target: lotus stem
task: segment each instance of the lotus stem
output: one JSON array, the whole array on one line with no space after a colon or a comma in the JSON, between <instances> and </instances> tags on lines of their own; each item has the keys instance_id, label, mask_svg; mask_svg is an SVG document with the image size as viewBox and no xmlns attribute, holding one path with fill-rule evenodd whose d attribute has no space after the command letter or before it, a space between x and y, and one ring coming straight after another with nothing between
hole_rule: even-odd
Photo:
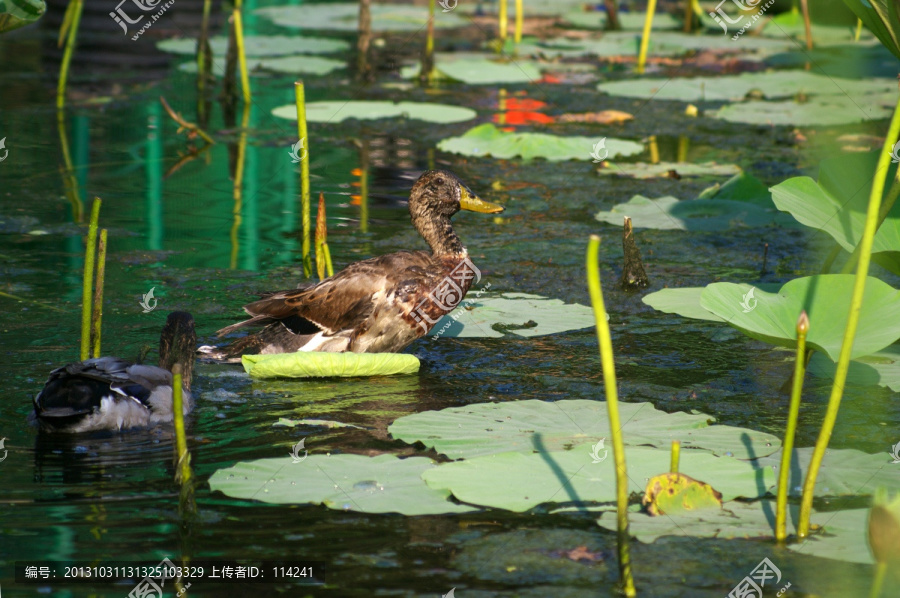
<instances>
[{"instance_id":1,"label":"lotus stem","mask_svg":"<svg viewBox=\"0 0 900 598\"><path fill-rule=\"evenodd\" d=\"M880 561L876 563L875 574L869 596L869 598L880 598L883 583L887 572L888 562Z\"/></svg>"},{"instance_id":2,"label":"lotus stem","mask_svg":"<svg viewBox=\"0 0 900 598\"><path fill-rule=\"evenodd\" d=\"M807 50L813 50L813 41L811 29L811 24L808 0L800 0L801 8L805 27L806 45Z\"/></svg>"},{"instance_id":3,"label":"lotus stem","mask_svg":"<svg viewBox=\"0 0 900 598\"><path fill-rule=\"evenodd\" d=\"M370 0L360 0L359 7L357 53L358 53L357 74L359 79L365 81L369 79L371 75L371 69L369 63L368 57L371 40L371 23Z\"/></svg>"},{"instance_id":4,"label":"lotus stem","mask_svg":"<svg viewBox=\"0 0 900 598\"><path fill-rule=\"evenodd\" d=\"M324 193L320 192L317 215L315 239L315 257L317 273L321 281L325 277L326 266L324 252L324 247L327 241L326 209L325 202Z\"/></svg>"},{"instance_id":5,"label":"lotus stem","mask_svg":"<svg viewBox=\"0 0 900 598\"><path fill-rule=\"evenodd\" d=\"M637 74L643 74L645 69L646 60L653 19L656 7L656 0L648 0L647 11L644 24L640 46L637 68L636 70Z\"/></svg>"},{"instance_id":6,"label":"lotus stem","mask_svg":"<svg viewBox=\"0 0 900 598\"><path fill-rule=\"evenodd\" d=\"M233 14L235 35L238 52L238 56L242 87L243 100L245 104L249 104L251 100L251 91L245 51L241 13L241 0L236 0Z\"/></svg>"},{"instance_id":7,"label":"lotus stem","mask_svg":"<svg viewBox=\"0 0 900 598\"><path fill-rule=\"evenodd\" d=\"M805 374L806 356L806 339L809 329L809 320L806 312L802 311L796 326L797 338L797 345L791 397L785 435L782 445L782 456L780 464L777 492L775 536L777 542L783 542L787 539L786 525L790 475L790 468L800 406L803 383Z\"/></svg>"},{"instance_id":8,"label":"lotus stem","mask_svg":"<svg viewBox=\"0 0 900 598\"><path fill-rule=\"evenodd\" d=\"M242 220L242 185L245 162L247 135L251 105L245 104L243 110L240 133L235 164L235 172L233 184L233 222L230 236L232 247L230 263L231 269L236 269L239 252L239 240L238 233Z\"/></svg>"},{"instance_id":9,"label":"lotus stem","mask_svg":"<svg viewBox=\"0 0 900 598\"><path fill-rule=\"evenodd\" d=\"M94 274L95 259L99 214L101 203L100 198L95 198L92 204L86 247L83 280L82 305L82 321L80 355L82 361L88 359L90 355L91 317L91 293Z\"/></svg>"},{"instance_id":10,"label":"lotus stem","mask_svg":"<svg viewBox=\"0 0 900 598\"><path fill-rule=\"evenodd\" d=\"M894 181L886 196L880 208L876 228L876 233L886 219L893 207L900 192L900 168L896 172ZM858 245L851 254L847 261L842 268L841 273L850 273L856 265L858 260L860 247ZM840 246L838 246L837 250L841 250Z\"/></svg>"},{"instance_id":11,"label":"lotus stem","mask_svg":"<svg viewBox=\"0 0 900 598\"><path fill-rule=\"evenodd\" d=\"M690 139L685 135L680 135L678 138L677 153L676 162L687 162L688 152L690 143Z\"/></svg>"},{"instance_id":12,"label":"lotus stem","mask_svg":"<svg viewBox=\"0 0 900 598\"><path fill-rule=\"evenodd\" d=\"M618 9L616 5L616 0L604 0L604 4L607 12L607 21L605 27L607 31L621 30L621 25L618 16Z\"/></svg>"},{"instance_id":13,"label":"lotus stem","mask_svg":"<svg viewBox=\"0 0 900 598\"><path fill-rule=\"evenodd\" d=\"M183 407L183 393L182 370L181 364L175 364L172 369L173 379L173 415L176 440L176 452L175 456L176 468L176 481L180 481L182 485L188 484L191 478L190 457L187 447Z\"/></svg>"},{"instance_id":14,"label":"lotus stem","mask_svg":"<svg viewBox=\"0 0 900 598\"><path fill-rule=\"evenodd\" d=\"M56 311L62 313L69 313L68 310L62 309L57 307L37 300L20 297L19 296L0 291L0 296L9 298L10 299L35 305Z\"/></svg>"},{"instance_id":15,"label":"lotus stem","mask_svg":"<svg viewBox=\"0 0 900 598\"><path fill-rule=\"evenodd\" d=\"M516 10L514 32L514 42L517 46L521 43L524 18L524 13L523 0L515 0Z\"/></svg>"},{"instance_id":16,"label":"lotus stem","mask_svg":"<svg viewBox=\"0 0 900 598\"><path fill-rule=\"evenodd\" d=\"M591 235L587 251L587 282L594 313L601 361L616 471L617 509L617 540L619 569L625 596L631 598L636 596L630 556L628 521L628 482L625 455L618 406L617 385L610 332L600 283L598 258L599 254L600 236Z\"/></svg>"},{"instance_id":17,"label":"lotus stem","mask_svg":"<svg viewBox=\"0 0 900 598\"><path fill-rule=\"evenodd\" d=\"M871 252L877 227L883 193L891 157L891 149L900 132L900 101L898 101L891 120L882 151L879 156L872 185L863 233L859 246L859 261L853 288L846 328L835 373L834 382L823 423L812 456L804 485L797 532L800 539L807 538L809 531L809 523L817 476L834 428L848 372L853 343L857 329L867 276L871 260Z\"/></svg>"},{"instance_id":18,"label":"lotus stem","mask_svg":"<svg viewBox=\"0 0 900 598\"><path fill-rule=\"evenodd\" d=\"M369 164L369 148L368 141L363 140L361 143L360 162L360 230L363 234L368 232L368 186Z\"/></svg>"},{"instance_id":19,"label":"lotus stem","mask_svg":"<svg viewBox=\"0 0 900 598\"><path fill-rule=\"evenodd\" d=\"M103 307L103 299L105 276L105 270L107 246L107 229L101 229L99 232L99 240L97 249L96 278L92 309L92 352L91 357L100 357L101 353L101 338Z\"/></svg>"},{"instance_id":20,"label":"lotus stem","mask_svg":"<svg viewBox=\"0 0 900 598\"><path fill-rule=\"evenodd\" d=\"M434 73L434 28L435 0L429 0L429 16L427 24L426 43L420 69L419 78L420 83L424 85L428 84L432 80Z\"/></svg>"},{"instance_id":21,"label":"lotus stem","mask_svg":"<svg viewBox=\"0 0 900 598\"><path fill-rule=\"evenodd\" d=\"M64 164L64 169L63 176L66 187L66 192L72 205L74 222L82 222L84 207L78 192L78 184L74 174L74 168L71 157L65 124L65 113L63 109L57 109L57 126L60 139L60 145L63 156Z\"/></svg>"},{"instance_id":22,"label":"lotus stem","mask_svg":"<svg viewBox=\"0 0 900 598\"><path fill-rule=\"evenodd\" d=\"M499 39L501 43L499 51L502 53L503 45L507 38L508 32L508 0L499 0L499 14L498 29Z\"/></svg>"},{"instance_id":23,"label":"lotus stem","mask_svg":"<svg viewBox=\"0 0 900 598\"><path fill-rule=\"evenodd\" d=\"M693 26L694 15L693 12L693 0L685 0L685 6L683 32L687 33L691 33Z\"/></svg>"},{"instance_id":24,"label":"lotus stem","mask_svg":"<svg viewBox=\"0 0 900 598\"><path fill-rule=\"evenodd\" d=\"M65 105L68 72L74 50L82 12L83 8L83 0L70 0L70 7L67 7L66 13L60 33L60 41L65 35L66 39L66 45L60 67L60 74L58 83L56 103L58 109L62 109Z\"/></svg>"},{"instance_id":25,"label":"lotus stem","mask_svg":"<svg viewBox=\"0 0 900 598\"><path fill-rule=\"evenodd\" d=\"M326 269L328 276L330 277L334 275L334 271L330 251L329 247L327 242L323 244L323 248L325 257Z\"/></svg>"},{"instance_id":26,"label":"lotus stem","mask_svg":"<svg viewBox=\"0 0 900 598\"><path fill-rule=\"evenodd\" d=\"M209 21L211 9L211 0L204 0L200 35L198 39L197 48L197 63L198 69L197 73L198 103L198 118L200 122L206 124L206 84L209 79L212 62L212 56L211 47L209 43Z\"/></svg>"},{"instance_id":27,"label":"lotus stem","mask_svg":"<svg viewBox=\"0 0 900 598\"><path fill-rule=\"evenodd\" d=\"M657 164L659 161L659 152L657 138L654 134L649 137L649 142L650 160L651 164Z\"/></svg>"},{"instance_id":28,"label":"lotus stem","mask_svg":"<svg viewBox=\"0 0 900 598\"><path fill-rule=\"evenodd\" d=\"M855 30L854 37L854 42L859 42L862 28L863 24L862 20L858 18Z\"/></svg>"},{"instance_id":29,"label":"lotus stem","mask_svg":"<svg viewBox=\"0 0 900 598\"><path fill-rule=\"evenodd\" d=\"M188 136L190 138L194 135L200 136L206 143L211 145L215 143L214 139L211 137L201 128L197 124L186 121L180 114L175 112L167 102L164 97L160 96L160 101L167 113L180 127L175 133L180 133L185 130L189 131Z\"/></svg>"},{"instance_id":30,"label":"lotus stem","mask_svg":"<svg viewBox=\"0 0 900 598\"><path fill-rule=\"evenodd\" d=\"M310 193L309 170L309 147L306 114L304 85L302 81L295 81L295 96L298 127L298 137L305 149L305 154L301 160L301 198L302 220L302 256L304 273L304 277L310 277L312 273L312 264L310 254Z\"/></svg>"},{"instance_id":31,"label":"lotus stem","mask_svg":"<svg viewBox=\"0 0 900 598\"><path fill-rule=\"evenodd\" d=\"M679 470L680 458L680 441L674 440L671 445L670 469L670 473L677 474Z\"/></svg>"}]
</instances>

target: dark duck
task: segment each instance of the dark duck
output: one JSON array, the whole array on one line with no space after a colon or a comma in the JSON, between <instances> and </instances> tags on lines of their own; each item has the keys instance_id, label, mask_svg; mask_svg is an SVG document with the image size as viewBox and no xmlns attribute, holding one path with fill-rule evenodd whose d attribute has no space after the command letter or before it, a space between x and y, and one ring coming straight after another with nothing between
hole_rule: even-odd
<instances>
[{"instance_id":1,"label":"dark duck","mask_svg":"<svg viewBox=\"0 0 900 598\"><path fill-rule=\"evenodd\" d=\"M484 213L500 213L504 208L480 199L452 172L432 169L421 175L411 189L408 206L413 226L430 246L431 251L402 251L354 263L323 281L291 290L268 293L258 300L243 307L251 318L222 329L217 333L222 336L244 327L259 326L263 328L223 348L204 347L200 350L213 359L235 361L243 354L270 354L302 351L374 353L399 351L427 333L439 319L457 306L480 273L451 225L451 217L461 209Z\"/></svg>"},{"instance_id":2,"label":"dark duck","mask_svg":"<svg viewBox=\"0 0 900 598\"><path fill-rule=\"evenodd\" d=\"M181 364L183 380L183 412L190 413L193 404L190 390L196 344L195 326L192 316L185 312L171 312L168 317L160 337L158 366L136 364L116 357L100 357L69 364L53 371L43 389L33 400L34 410L29 419L48 432L83 432L103 430L119 431L135 428L148 427L173 420L173 376L171 371L175 364Z\"/></svg>"}]
</instances>

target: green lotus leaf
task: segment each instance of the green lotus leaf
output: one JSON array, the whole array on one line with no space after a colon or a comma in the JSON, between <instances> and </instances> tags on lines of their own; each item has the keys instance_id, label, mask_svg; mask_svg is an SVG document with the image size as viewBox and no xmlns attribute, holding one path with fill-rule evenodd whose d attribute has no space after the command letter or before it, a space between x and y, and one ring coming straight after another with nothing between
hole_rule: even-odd
<instances>
[{"instance_id":1,"label":"green lotus leaf","mask_svg":"<svg viewBox=\"0 0 900 598\"><path fill-rule=\"evenodd\" d=\"M431 336L499 338L508 333L523 337L541 336L593 327L595 323L592 308L578 304L567 304L560 300L522 293L506 293L493 296L477 297L471 292L454 311L440 319L430 331Z\"/></svg>"},{"instance_id":2,"label":"green lotus leaf","mask_svg":"<svg viewBox=\"0 0 900 598\"><path fill-rule=\"evenodd\" d=\"M687 318L719 322L725 322L724 319L704 309L700 304L700 298L704 287L687 287L685 288L667 288L645 295L641 301L656 310L665 313L674 313Z\"/></svg>"},{"instance_id":3,"label":"green lotus leaf","mask_svg":"<svg viewBox=\"0 0 900 598\"><path fill-rule=\"evenodd\" d=\"M767 185L754 176L742 172L735 175L724 183L712 185L699 193L699 199L711 199L722 200L745 201L762 205L768 207L772 205L771 194Z\"/></svg>"},{"instance_id":4,"label":"green lotus leaf","mask_svg":"<svg viewBox=\"0 0 900 598\"><path fill-rule=\"evenodd\" d=\"M801 312L805 310L811 320L807 341L809 347L824 352L833 360L837 361L843 339L854 279L854 275L828 274L790 280L776 293L766 292L747 284L713 283L705 288L701 296L701 306L753 338L781 346L792 348L796 346L796 323ZM876 278L868 277L858 328L850 358L856 358L876 352L895 342L900 336L900 321L895 316L900 310L900 292Z\"/></svg>"},{"instance_id":5,"label":"green lotus leaf","mask_svg":"<svg viewBox=\"0 0 900 598\"><path fill-rule=\"evenodd\" d=\"M598 175L605 176L628 177L637 179L664 178L668 177L670 172L674 171L682 177L711 176L732 176L740 173L741 169L735 164L719 164L712 162L694 164L682 162L661 162L654 164L640 162L636 163L626 163L609 166L604 166L598 169Z\"/></svg>"},{"instance_id":6,"label":"green lotus leaf","mask_svg":"<svg viewBox=\"0 0 900 598\"><path fill-rule=\"evenodd\" d=\"M344 353L296 352L292 353L257 355L242 355L242 364L249 375L255 378L267 378L348 377L373 376L414 373L419 370L420 362L414 355L393 353Z\"/></svg>"},{"instance_id":7,"label":"green lotus leaf","mask_svg":"<svg viewBox=\"0 0 900 598\"><path fill-rule=\"evenodd\" d=\"M722 506L722 495L709 484L692 478L681 473L665 473L653 477L648 481L642 504L649 514L656 516L671 515L693 511L708 510L720 510Z\"/></svg>"},{"instance_id":8,"label":"green lotus leaf","mask_svg":"<svg viewBox=\"0 0 900 598\"><path fill-rule=\"evenodd\" d=\"M579 28L590 29L605 29L607 21L607 13L603 11L581 11L569 11L562 15L564 21ZM619 12L618 16L619 24L623 30L642 30L647 14L643 12ZM662 30L671 30L680 28L682 24L680 20L667 13L657 13L653 17L652 27L653 31Z\"/></svg>"},{"instance_id":9,"label":"green lotus leaf","mask_svg":"<svg viewBox=\"0 0 900 598\"><path fill-rule=\"evenodd\" d=\"M774 206L770 209L752 202L711 199L680 200L676 197L668 196L652 199L637 195L626 203L614 205L611 210L598 212L594 217L599 221L621 226L625 215L631 217L635 228L648 228L660 230L705 231L718 231L741 227L769 226L779 222L779 215Z\"/></svg>"},{"instance_id":10,"label":"green lotus leaf","mask_svg":"<svg viewBox=\"0 0 900 598\"><path fill-rule=\"evenodd\" d=\"M542 78L538 63L523 59L508 60L480 53L436 53L435 58L436 76L469 84L503 84L532 83ZM403 67L400 72L401 77L408 79L418 78L421 69L420 62L412 65Z\"/></svg>"},{"instance_id":11,"label":"green lotus leaf","mask_svg":"<svg viewBox=\"0 0 900 598\"><path fill-rule=\"evenodd\" d=\"M586 446L584 450L550 451L531 454L512 452L489 455L445 464L425 472L422 477L433 489L448 490L459 500L467 503L519 512L527 511L539 505L553 503L569 503L581 505L597 502L611 502L616 500L615 460L609 457L597 463ZM679 470L693 477L703 477L728 499L740 496L750 498L764 495L775 480L774 472L757 468L752 462L726 457L718 457L707 451L683 451ZM627 447L625 453L628 466L628 491L642 493L648 480L669 469L670 451L645 447Z\"/></svg>"},{"instance_id":12,"label":"green lotus leaf","mask_svg":"<svg viewBox=\"0 0 900 598\"><path fill-rule=\"evenodd\" d=\"M745 102L727 105L716 111L709 113L709 116L730 122L761 125L806 126L827 126L857 123L888 118L892 114L895 94L887 93L878 93L867 97L865 103L856 98L834 95L814 96L803 102L789 100L776 102L760 101Z\"/></svg>"},{"instance_id":13,"label":"green lotus leaf","mask_svg":"<svg viewBox=\"0 0 900 598\"><path fill-rule=\"evenodd\" d=\"M468 108L443 104L415 102L365 101L324 101L307 103L306 108L307 122L336 123L347 119L374 120L385 118L403 118L443 124L461 122L473 119L477 116L476 112ZM296 105L290 104L272 109L273 116L296 121Z\"/></svg>"},{"instance_id":14,"label":"green lotus leaf","mask_svg":"<svg viewBox=\"0 0 900 598\"><path fill-rule=\"evenodd\" d=\"M0 34L8 32L25 26L39 19L46 11L46 5L44 0L0 0Z\"/></svg>"},{"instance_id":15,"label":"green lotus leaf","mask_svg":"<svg viewBox=\"0 0 900 598\"><path fill-rule=\"evenodd\" d=\"M260 70L286 74L299 74L324 75L339 69L347 68L344 61L314 56L300 55L298 56L268 57L248 57L247 62L248 72ZM213 60L212 74L218 77L224 77L226 63L224 59ZM178 69L188 73L197 73L197 61L191 61L179 65Z\"/></svg>"},{"instance_id":16,"label":"green lotus leaf","mask_svg":"<svg viewBox=\"0 0 900 598\"><path fill-rule=\"evenodd\" d=\"M894 56L900 59L900 18L896 5L889 0L845 0L845 3L865 25Z\"/></svg>"},{"instance_id":17,"label":"green lotus leaf","mask_svg":"<svg viewBox=\"0 0 900 598\"><path fill-rule=\"evenodd\" d=\"M825 160L820 164L818 181L808 177L794 177L772 187L772 198L778 209L789 213L798 221L806 226L825 231L848 252L853 251L861 239L878 153L871 152L863 154L851 154ZM896 202L877 232L872 247L873 258L878 264L896 273L900 273L900 202ZM886 175L888 181L893 180L898 165L892 163ZM885 194L890 189L887 184Z\"/></svg>"},{"instance_id":18,"label":"green lotus leaf","mask_svg":"<svg viewBox=\"0 0 900 598\"><path fill-rule=\"evenodd\" d=\"M883 350L850 362L847 378L847 383L862 386L872 385L885 386L896 392L900 392L900 345L892 345ZM806 370L810 373L819 376L833 378L837 365L821 353L815 353L810 360Z\"/></svg>"},{"instance_id":19,"label":"green lotus leaf","mask_svg":"<svg viewBox=\"0 0 900 598\"><path fill-rule=\"evenodd\" d=\"M297 6L275 6L259 9L255 13L280 26L299 29L314 29L348 31L358 31L359 3L305 3ZM370 7L372 31L424 31L428 22L428 9L424 6L373 3ZM434 20L434 28L442 28L458 27L468 24L467 20L451 13L441 13L441 17Z\"/></svg>"},{"instance_id":20,"label":"green lotus leaf","mask_svg":"<svg viewBox=\"0 0 900 598\"><path fill-rule=\"evenodd\" d=\"M372 513L398 513L406 515L427 515L472 512L472 507L456 504L448 500L449 493L428 487L420 476L437 465L431 459L417 457L400 459L392 455L381 455L374 457L347 454L331 455L310 455L301 461L295 462L290 453L289 448L285 446L283 457L244 462L217 471L209 478L210 490L221 492L230 497L279 504L322 504L332 509Z\"/></svg>"},{"instance_id":21,"label":"green lotus leaf","mask_svg":"<svg viewBox=\"0 0 900 598\"><path fill-rule=\"evenodd\" d=\"M795 71L774 71L715 77L633 79L600 83L597 89L615 96L634 97L659 100L675 100L688 102L703 101L741 101L751 92L759 92L768 100L789 98L802 93L809 96L824 95L852 98L859 102L868 103L874 94L896 94L896 83L888 79L842 79L799 70ZM756 102L751 104L773 105L767 102ZM837 98L832 101L837 106Z\"/></svg>"},{"instance_id":22,"label":"green lotus leaf","mask_svg":"<svg viewBox=\"0 0 900 598\"><path fill-rule=\"evenodd\" d=\"M811 518L812 522L821 526L821 529L812 534L802 542L788 544L787 548L798 553L850 563L874 564L874 560L869 549L866 532L869 509L854 509L834 512L819 513Z\"/></svg>"},{"instance_id":23,"label":"green lotus leaf","mask_svg":"<svg viewBox=\"0 0 900 598\"><path fill-rule=\"evenodd\" d=\"M246 57L262 57L281 56L301 54L324 54L345 51L351 47L347 42L335 39L272 35L253 35L244 37L244 48ZM163 40L157 43L157 47L165 52L192 56L196 54L197 38L180 38ZM209 40L211 49L216 58L224 59L227 49L228 37L216 37Z\"/></svg>"},{"instance_id":24,"label":"green lotus leaf","mask_svg":"<svg viewBox=\"0 0 900 598\"><path fill-rule=\"evenodd\" d=\"M527 453L551 451L572 451L588 458L593 447L609 436L610 428L605 401L565 400L553 402L522 400L514 402L477 404L419 413L400 418L388 427L391 436L408 443L420 442L453 459L469 458L513 451ZM744 459L756 458L776 451L780 445L779 439L769 434L736 427L710 424L713 418L705 414L667 413L657 410L649 403L620 403L620 414L624 441L628 446L650 445L664 450L667 454L673 440L679 440L684 449L701 449L719 455ZM654 475L667 470L669 466L649 474Z\"/></svg>"},{"instance_id":25,"label":"green lotus leaf","mask_svg":"<svg viewBox=\"0 0 900 598\"><path fill-rule=\"evenodd\" d=\"M887 450L880 454L869 454L853 449L829 449L825 455L817 477L815 492L815 496L872 496L879 487L895 492L900 490L900 468L895 464ZM789 485L789 495L799 497L807 472L813 449L807 447L795 449L792 458ZM760 467L774 471L780 466L781 455L780 451L756 460Z\"/></svg>"},{"instance_id":26,"label":"green lotus leaf","mask_svg":"<svg viewBox=\"0 0 900 598\"><path fill-rule=\"evenodd\" d=\"M472 128L463 135L442 140L437 146L439 150L470 156L491 156L495 158L509 159L519 157L528 160L536 158L544 158L549 161L578 160L592 160L592 151L599 139L573 136L567 137L541 133L528 133L504 132L489 122ZM608 158L635 155L643 152L644 148L642 144L632 141L607 137L605 141L605 147L608 151Z\"/></svg>"}]
</instances>

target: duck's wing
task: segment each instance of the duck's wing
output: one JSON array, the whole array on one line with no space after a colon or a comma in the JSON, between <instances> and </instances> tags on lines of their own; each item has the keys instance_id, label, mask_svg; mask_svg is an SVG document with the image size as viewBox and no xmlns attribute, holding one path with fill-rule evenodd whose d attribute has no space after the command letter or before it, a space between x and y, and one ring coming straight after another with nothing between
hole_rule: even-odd
<instances>
[{"instance_id":1,"label":"duck's wing","mask_svg":"<svg viewBox=\"0 0 900 598\"><path fill-rule=\"evenodd\" d=\"M272 293L257 301L244 306L245 311L253 317L247 320L224 328L218 332L219 337L242 327L265 325L280 321L296 334L313 334L321 331L328 335L356 328L368 318L379 301L395 289L409 284L411 279L427 278L426 270L434 264L431 255L424 252L407 252L403 251L355 263L335 275L313 286L309 287Z\"/></svg>"},{"instance_id":2,"label":"duck's wing","mask_svg":"<svg viewBox=\"0 0 900 598\"><path fill-rule=\"evenodd\" d=\"M150 391L130 378L127 371L132 363L115 357L101 357L72 363L52 371L44 387L33 400L35 411L40 417L63 418L91 413L99 405L102 398L113 393L121 394L144 400L149 397Z\"/></svg>"}]
</instances>

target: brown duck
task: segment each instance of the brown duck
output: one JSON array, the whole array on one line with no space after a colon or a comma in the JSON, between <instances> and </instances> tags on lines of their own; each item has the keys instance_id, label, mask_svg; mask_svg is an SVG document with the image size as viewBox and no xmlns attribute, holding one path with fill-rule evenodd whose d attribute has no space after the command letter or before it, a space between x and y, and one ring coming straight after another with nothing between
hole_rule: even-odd
<instances>
[{"instance_id":1,"label":"brown duck","mask_svg":"<svg viewBox=\"0 0 900 598\"><path fill-rule=\"evenodd\" d=\"M244 327L263 325L263 329L222 348L202 347L200 351L215 359L236 360L243 354L269 354L303 351L336 352L398 352L427 333L441 317L457 306L480 274L451 225L451 217L461 209L485 213L503 212L503 207L481 200L450 171L432 170L424 173L413 186L408 205L413 225L430 247L432 251L402 251L354 263L338 273L318 283L291 290L270 293L243 307L251 318L220 330L217 335L222 336Z\"/></svg>"}]
</instances>

